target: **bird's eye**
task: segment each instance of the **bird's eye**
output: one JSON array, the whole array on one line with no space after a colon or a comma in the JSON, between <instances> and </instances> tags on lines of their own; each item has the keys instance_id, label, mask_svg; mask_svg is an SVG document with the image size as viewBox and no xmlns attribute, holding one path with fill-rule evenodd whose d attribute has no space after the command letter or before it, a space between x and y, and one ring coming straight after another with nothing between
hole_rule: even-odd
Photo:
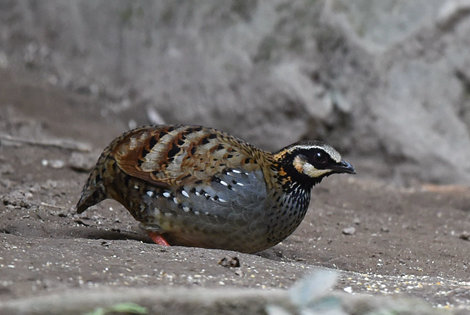
<instances>
[{"instance_id":1,"label":"bird's eye","mask_svg":"<svg viewBox=\"0 0 470 315\"><path fill-rule=\"evenodd\" d=\"M327 163L328 161L328 156L324 152L318 151L314 154L314 158L315 164L323 165Z\"/></svg>"}]
</instances>

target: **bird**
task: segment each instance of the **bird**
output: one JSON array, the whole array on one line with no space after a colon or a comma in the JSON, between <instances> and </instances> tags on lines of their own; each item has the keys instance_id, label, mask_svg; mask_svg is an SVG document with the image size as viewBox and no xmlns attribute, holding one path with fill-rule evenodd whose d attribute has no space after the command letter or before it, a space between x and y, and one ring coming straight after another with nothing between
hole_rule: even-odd
<instances>
[{"instance_id":1,"label":"bird","mask_svg":"<svg viewBox=\"0 0 470 315\"><path fill-rule=\"evenodd\" d=\"M330 175L338 173L356 174L354 168L331 146L318 140L303 140L287 146L276 152L268 152L220 130L196 125L155 125L135 128L114 139L103 151L88 178L76 207L78 214L105 199L114 199L125 207L156 244L167 246L181 246L224 249L247 253L255 253L274 246L289 236L301 223L309 207L312 187Z\"/></svg>"}]
</instances>

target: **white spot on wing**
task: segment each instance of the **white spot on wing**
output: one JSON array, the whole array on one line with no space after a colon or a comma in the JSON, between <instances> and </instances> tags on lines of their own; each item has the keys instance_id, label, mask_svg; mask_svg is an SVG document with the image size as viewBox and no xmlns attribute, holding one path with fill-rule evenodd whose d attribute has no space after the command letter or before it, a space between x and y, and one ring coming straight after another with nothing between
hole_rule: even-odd
<instances>
[{"instance_id":1,"label":"white spot on wing","mask_svg":"<svg viewBox=\"0 0 470 315\"><path fill-rule=\"evenodd\" d=\"M135 137L131 137L130 139L129 150L134 150L137 146L138 142L137 144L137 139Z\"/></svg>"},{"instance_id":2,"label":"white spot on wing","mask_svg":"<svg viewBox=\"0 0 470 315\"><path fill-rule=\"evenodd\" d=\"M152 192L154 191L147 191L146 194L150 197L152 197L154 193Z\"/></svg>"},{"instance_id":3,"label":"white spot on wing","mask_svg":"<svg viewBox=\"0 0 470 315\"><path fill-rule=\"evenodd\" d=\"M228 183L222 180L221 179L220 184L221 184L225 186L228 186Z\"/></svg>"},{"instance_id":4,"label":"white spot on wing","mask_svg":"<svg viewBox=\"0 0 470 315\"><path fill-rule=\"evenodd\" d=\"M181 192L183 196L187 197L188 198L189 198L189 194L184 190L181 191L183 192Z\"/></svg>"},{"instance_id":5,"label":"white spot on wing","mask_svg":"<svg viewBox=\"0 0 470 315\"><path fill-rule=\"evenodd\" d=\"M165 191L163 194L164 197L167 198L171 197L171 194L170 193Z\"/></svg>"}]
</instances>

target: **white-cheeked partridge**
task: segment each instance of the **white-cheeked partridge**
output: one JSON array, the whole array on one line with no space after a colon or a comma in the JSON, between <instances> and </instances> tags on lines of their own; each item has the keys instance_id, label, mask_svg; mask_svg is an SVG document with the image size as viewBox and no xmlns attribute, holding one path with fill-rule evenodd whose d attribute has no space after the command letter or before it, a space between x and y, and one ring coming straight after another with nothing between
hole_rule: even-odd
<instances>
[{"instance_id":1,"label":"white-cheeked partridge","mask_svg":"<svg viewBox=\"0 0 470 315\"><path fill-rule=\"evenodd\" d=\"M292 233L302 221L309 205L312 186L320 182L324 177L334 173L354 173L353 167L342 159L339 153L329 145L315 141L305 141L290 145L275 153L267 152L228 134L214 129L197 126L150 126L134 129L115 139L102 153L85 186L77 206L78 214L107 198L115 199L128 209L134 218L139 221L156 243L226 249L252 253L274 246Z\"/></svg>"}]
</instances>

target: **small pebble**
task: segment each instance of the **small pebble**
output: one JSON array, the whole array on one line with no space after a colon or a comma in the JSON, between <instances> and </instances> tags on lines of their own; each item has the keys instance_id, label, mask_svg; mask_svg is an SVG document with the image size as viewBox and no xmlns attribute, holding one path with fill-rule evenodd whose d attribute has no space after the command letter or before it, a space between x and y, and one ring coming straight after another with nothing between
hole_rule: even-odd
<instances>
[{"instance_id":1,"label":"small pebble","mask_svg":"<svg viewBox=\"0 0 470 315\"><path fill-rule=\"evenodd\" d=\"M219 260L218 264L224 267L240 267L240 263L239 258L235 256L233 257L225 256L227 257L224 257L220 260Z\"/></svg>"},{"instance_id":2,"label":"small pebble","mask_svg":"<svg viewBox=\"0 0 470 315\"><path fill-rule=\"evenodd\" d=\"M83 153L73 152L68 162L68 166L72 169L78 172L88 172L92 169L96 162L96 154L92 153L85 154Z\"/></svg>"},{"instance_id":3,"label":"small pebble","mask_svg":"<svg viewBox=\"0 0 470 315\"><path fill-rule=\"evenodd\" d=\"M65 162L62 160L57 159L53 160L49 160L43 159L41 162L42 166L49 166L56 169L62 168L65 166Z\"/></svg>"},{"instance_id":4,"label":"small pebble","mask_svg":"<svg viewBox=\"0 0 470 315\"><path fill-rule=\"evenodd\" d=\"M463 240L470 241L470 233L466 231L462 232L459 236L459 238Z\"/></svg>"},{"instance_id":5,"label":"small pebble","mask_svg":"<svg viewBox=\"0 0 470 315\"><path fill-rule=\"evenodd\" d=\"M346 227L348 228L344 228L342 231L343 234L346 235L351 235L355 233L356 231L357 230L353 227Z\"/></svg>"},{"instance_id":6,"label":"small pebble","mask_svg":"<svg viewBox=\"0 0 470 315\"><path fill-rule=\"evenodd\" d=\"M4 164L0 166L0 174L8 175L9 174L14 174L15 172L14 168L9 164Z\"/></svg>"},{"instance_id":7,"label":"small pebble","mask_svg":"<svg viewBox=\"0 0 470 315\"><path fill-rule=\"evenodd\" d=\"M240 269L238 269L235 271L235 275L240 276L238 277L243 277L244 276L244 272Z\"/></svg>"}]
</instances>

